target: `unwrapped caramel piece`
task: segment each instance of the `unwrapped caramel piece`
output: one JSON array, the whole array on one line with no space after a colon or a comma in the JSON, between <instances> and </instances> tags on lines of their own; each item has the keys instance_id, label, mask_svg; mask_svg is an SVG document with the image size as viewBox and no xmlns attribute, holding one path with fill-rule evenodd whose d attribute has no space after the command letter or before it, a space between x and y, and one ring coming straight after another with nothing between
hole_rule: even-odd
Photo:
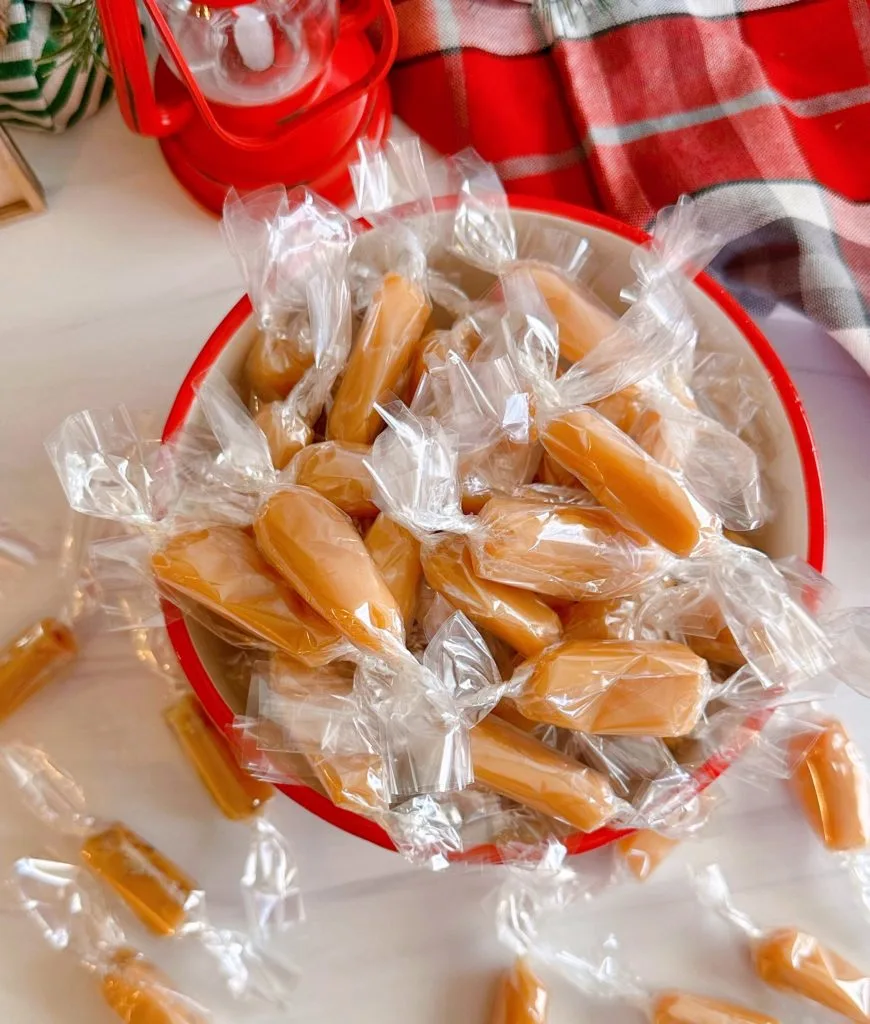
<instances>
[{"instance_id":1,"label":"unwrapped caramel piece","mask_svg":"<svg viewBox=\"0 0 870 1024\"><path fill-rule=\"evenodd\" d=\"M592 296L586 297L579 288L554 268L532 262L523 262L519 267L530 274L558 324L560 353L564 359L574 362L583 358L616 328L617 319L612 312L599 304Z\"/></svg>"},{"instance_id":2,"label":"unwrapped caramel piece","mask_svg":"<svg viewBox=\"0 0 870 1024\"><path fill-rule=\"evenodd\" d=\"M570 503L559 503L498 495L492 498L479 513L481 529L471 545L477 575L552 596L577 600L587 597L608 596L635 590L662 567L662 552L640 532L624 526L609 510Z\"/></svg>"},{"instance_id":3,"label":"unwrapped caramel piece","mask_svg":"<svg viewBox=\"0 0 870 1024\"><path fill-rule=\"evenodd\" d=\"M285 399L313 362L313 352L298 340L277 338L262 332L257 336L248 353L243 373L251 392L258 398L266 402Z\"/></svg>"},{"instance_id":4,"label":"unwrapped caramel piece","mask_svg":"<svg viewBox=\"0 0 870 1024\"><path fill-rule=\"evenodd\" d=\"M870 782L860 754L841 722L831 719L825 721L823 729L797 767L792 777L792 785L806 817L827 848L836 851L849 851L862 849L870 843Z\"/></svg>"},{"instance_id":5,"label":"unwrapped caramel piece","mask_svg":"<svg viewBox=\"0 0 870 1024\"><path fill-rule=\"evenodd\" d=\"M333 626L353 642L377 652L385 652L404 642L404 628L400 609L351 520L326 498L309 488L290 486L272 496L262 507L254 523L257 545L264 556L305 600Z\"/></svg>"},{"instance_id":6,"label":"unwrapped caramel piece","mask_svg":"<svg viewBox=\"0 0 870 1024\"><path fill-rule=\"evenodd\" d=\"M489 715L470 731L470 738L475 779L479 783L502 795L548 815L559 818L582 831L591 831L605 825L617 811L618 801L607 779L596 771L575 761L495 716Z\"/></svg>"},{"instance_id":7,"label":"unwrapped caramel piece","mask_svg":"<svg viewBox=\"0 0 870 1024\"><path fill-rule=\"evenodd\" d=\"M697 723L709 695L710 677L706 663L683 644L670 641L647 640L631 641L588 641L568 640L551 647L522 667L519 672L528 677L520 693L512 695L517 707L526 718L578 731L599 734L674 737L688 734Z\"/></svg>"},{"instance_id":8,"label":"unwrapped caramel piece","mask_svg":"<svg viewBox=\"0 0 870 1024\"><path fill-rule=\"evenodd\" d=\"M422 570L419 541L406 529L381 513L374 521L365 537L365 544L375 564L399 606L407 634L413 625Z\"/></svg>"},{"instance_id":9,"label":"unwrapped caramel piece","mask_svg":"<svg viewBox=\"0 0 870 1024\"><path fill-rule=\"evenodd\" d=\"M548 423L540 436L546 450L581 481L602 505L675 554L686 556L694 549L700 538L700 525L688 496L671 474L630 440L624 433L598 413L586 407L559 416Z\"/></svg>"},{"instance_id":10,"label":"unwrapped caramel piece","mask_svg":"<svg viewBox=\"0 0 870 1024\"><path fill-rule=\"evenodd\" d=\"M422 549L423 572L429 585L477 624L505 641L525 656L531 656L558 640L561 634L561 624L557 614L542 601L529 592L481 578L475 573L468 544L463 537L448 537Z\"/></svg>"},{"instance_id":11,"label":"unwrapped caramel piece","mask_svg":"<svg viewBox=\"0 0 870 1024\"><path fill-rule=\"evenodd\" d=\"M645 881L679 844L677 840L669 838L648 828L634 832L619 839L615 845L618 853L626 867L637 881Z\"/></svg>"},{"instance_id":12,"label":"unwrapped caramel piece","mask_svg":"<svg viewBox=\"0 0 870 1024\"><path fill-rule=\"evenodd\" d=\"M349 516L364 518L377 516L379 510L372 500L373 486L372 479L363 462L364 458L370 454L370 446L344 442L328 441L308 446L296 456L293 465L296 483L311 488L326 497Z\"/></svg>"},{"instance_id":13,"label":"unwrapped caramel piece","mask_svg":"<svg viewBox=\"0 0 870 1024\"><path fill-rule=\"evenodd\" d=\"M185 755L196 771L209 794L222 813L230 820L244 820L254 815L275 793L269 784L254 778L240 766L227 740L208 718L199 702L193 694L188 693L165 710L164 718L176 737Z\"/></svg>"},{"instance_id":14,"label":"unwrapped caramel piece","mask_svg":"<svg viewBox=\"0 0 870 1024\"><path fill-rule=\"evenodd\" d=\"M500 979L489 1024L547 1024L549 994L543 983L535 973L527 959L519 957L510 970L505 972Z\"/></svg>"},{"instance_id":15,"label":"unwrapped caramel piece","mask_svg":"<svg viewBox=\"0 0 870 1024\"><path fill-rule=\"evenodd\" d=\"M635 607L635 600L627 596L606 600L583 600L572 604L561 613L564 639L589 640L612 640L627 639L632 625L632 617Z\"/></svg>"},{"instance_id":16,"label":"unwrapped caramel piece","mask_svg":"<svg viewBox=\"0 0 870 1024\"><path fill-rule=\"evenodd\" d=\"M159 582L309 665L320 665L332 660L341 638L336 630L279 577L261 556L252 538L244 530L226 526L218 526L179 535L171 540L151 558L152 568Z\"/></svg>"},{"instance_id":17,"label":"unwrapped caramel piece","mask_svg":"<svg viewBox=\"0 0 870 1024\"><path fill-rule=\"evenodd\" d=\"M651 1024L779 1024L778 1020L766 1014L761 1014L731 1003L678 991L666 991L655 995L652 1011Z\"/></svg>"},{"instance_id":18,"label":"unwrapped caramel piece","mask_svg":"<svg viewBox=\"0 0 870 1024\"><path fill-rule=\"evenodd\" d=\"M0 722L28 700L72 663L78 654L78 645L74 635L67 625L57 620L48 618L36 623L13 638L0 651Z\"/></svg>"},{"instance_id":19,"label":"unwrapped caramel piece","mask_svg":"<svg viewBox=\"0 0 870 1024\"><path fill-rule=\"evenodd\" d=\"M396 391L404 373L411 361L431 311L430 305L422 289L416 284L396 273L389 273L370 304L358 333L327 420L327 438L363 444L371 444L384 424L374 406Z\"/></svg>"},{"instance_id":20,"label":"unwrapped caramel piece","mask_svg":"<svg viewBox=\"0 0 870 1024\"><path fill-rule=\"evenodd\" d=\"M141 922L153 932L160 935L174 935L185 922L199 895L199 886L169 859L121 823L114 822L101 831L87 836L81 847L81 857L89 869L120 896Z\"/></svg>"},{"instance_id":21,"label":"unwrapped caramel piece","mask_svg":"<svg viewBox=\"0 0 870 1024\"><path fill-rule=\"evenodd\" d=\"M114 952L102 976L101 989L106 1003L125 1024L206 1024L206 1019L194 1009L191 1002L180 997L173 989L171 984L157 967L136 951L122 947Z\"/></svg>"},{"instance_id":22,"label":"unwrapped caramel piece","mask_svg":"<svg viewBox=\"0 0 870 1024\"><path fill-rule=\"evenodd\" d=\"M278 470L284 470L292 459L311 442L313 435L311 427L294 411L287 408L282 402L270 402L261 406L254 416L254 420L267 439L271 458L274 468Z\"/></svg>"},{"instance_id":23,"label":"unwrapped caramel piece","mask_svg":"<svg viewBox=\"0 0 870 1024\"><path fill-rule=\"evenodd\" d=\"M777 989L801 996L828 1008L860 1024L870 1023L870 976L822 945L812 935L790 928L785 928L771 932L755 942L752 951L755 970L766 983Z\"/></svg>"}]
</instances>

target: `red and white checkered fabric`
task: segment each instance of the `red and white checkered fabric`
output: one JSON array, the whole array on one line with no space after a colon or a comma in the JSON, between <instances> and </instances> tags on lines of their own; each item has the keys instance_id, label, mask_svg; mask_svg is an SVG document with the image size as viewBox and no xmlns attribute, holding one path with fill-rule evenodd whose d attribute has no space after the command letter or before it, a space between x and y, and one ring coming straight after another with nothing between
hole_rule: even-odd
<instances>
[{"instance_id":1,"label":"red and white checkered fabric","mask_svg":"<svg viewBox=\"0 0 870 1024\"><path fill-rule=\"evenodd\" d=\"M534 0L396 0L401 44L391 83L396 113L427 141L445 153L472 146L497 167L509 191L559 198L600 209L634 225L648 227L656 210L689 192L731 241L713 268L752 310L773 296L798 306L823 325L870 371L870 36L870 0Z\"/></svg>"}]
</instances>

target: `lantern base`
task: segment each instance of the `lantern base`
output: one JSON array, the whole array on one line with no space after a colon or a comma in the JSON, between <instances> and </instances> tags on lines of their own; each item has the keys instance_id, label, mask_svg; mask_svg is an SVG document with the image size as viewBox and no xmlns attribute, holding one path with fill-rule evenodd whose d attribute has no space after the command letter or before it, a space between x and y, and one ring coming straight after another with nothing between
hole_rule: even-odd
<instances>
[{"instance_id":1,"label":"lantern base","mask_svg":"<svg viewBox=\"0 0 870 1024\"><path fill-rule=\"evenodd\" d=\"M324 162L323 170L304 181L286 166L276 167L263 160L261 182L247 180L243 183L220 179L205 172L193 162L176 135L160 138L159 143L165 160L175 178L197 203L210 212L220 215L227 192L232 186L245 191L276 183L292 187L302 183L339 207L352 201L353 193L348 168L357 158L357 141L364 138L377 144L387 137L391 128L392 110L388 87L382 83L374 93L370 112L348 144L338 154L330 154Z\"/></svg>"}]
</instances>

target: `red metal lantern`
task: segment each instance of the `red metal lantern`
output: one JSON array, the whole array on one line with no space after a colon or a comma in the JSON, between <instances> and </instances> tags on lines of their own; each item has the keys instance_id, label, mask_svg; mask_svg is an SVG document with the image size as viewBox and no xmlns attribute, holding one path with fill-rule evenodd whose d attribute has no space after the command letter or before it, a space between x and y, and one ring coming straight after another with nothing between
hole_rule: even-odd
<instances>
[{"instance_id":1,"label":"red metal lantern","mask_svg":"<svg viewBox=\"0 0 870 1024\"><path fill-rule=\"evenodd\" d=\"M152 79L135 0L97 0L121 111L128 126L137 133L156 137L171 171L192 196L211 211L219 212L229 187L247 191L270 183L305 184L339 204L352 197L347 168L355 157L357 140L364 136L377 142L389 131L391 111L385 77L396 55L397 31L391 0L346 0L338 11L338 0L210 0L207 5L184 0L141 0L155 28L160 53Z\"/></svg>"}]
</instances>

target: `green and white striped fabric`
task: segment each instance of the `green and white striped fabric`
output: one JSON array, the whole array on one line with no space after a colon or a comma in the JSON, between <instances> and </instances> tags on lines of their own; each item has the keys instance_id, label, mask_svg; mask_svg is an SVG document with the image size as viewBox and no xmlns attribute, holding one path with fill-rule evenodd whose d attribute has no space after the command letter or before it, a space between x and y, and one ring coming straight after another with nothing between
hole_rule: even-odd
<instances>
[{"instance_id":1,"label":"green and white striped fabric","mask_svg":"<svg viewBox=\"0 0 870 1024\"><path fill-rule=\"evenodd\" d=\"M95 112L111 96L111 81L104 66L93 61L86 66L62 62L59 66L50 59L57 47L51 32L61 22L60 3L50 3L43 0L0 0L0 14L6 22L6 44L0 46L0 122L17 127L57 131L62 131Z\"/></svg>"}]
</instances>

